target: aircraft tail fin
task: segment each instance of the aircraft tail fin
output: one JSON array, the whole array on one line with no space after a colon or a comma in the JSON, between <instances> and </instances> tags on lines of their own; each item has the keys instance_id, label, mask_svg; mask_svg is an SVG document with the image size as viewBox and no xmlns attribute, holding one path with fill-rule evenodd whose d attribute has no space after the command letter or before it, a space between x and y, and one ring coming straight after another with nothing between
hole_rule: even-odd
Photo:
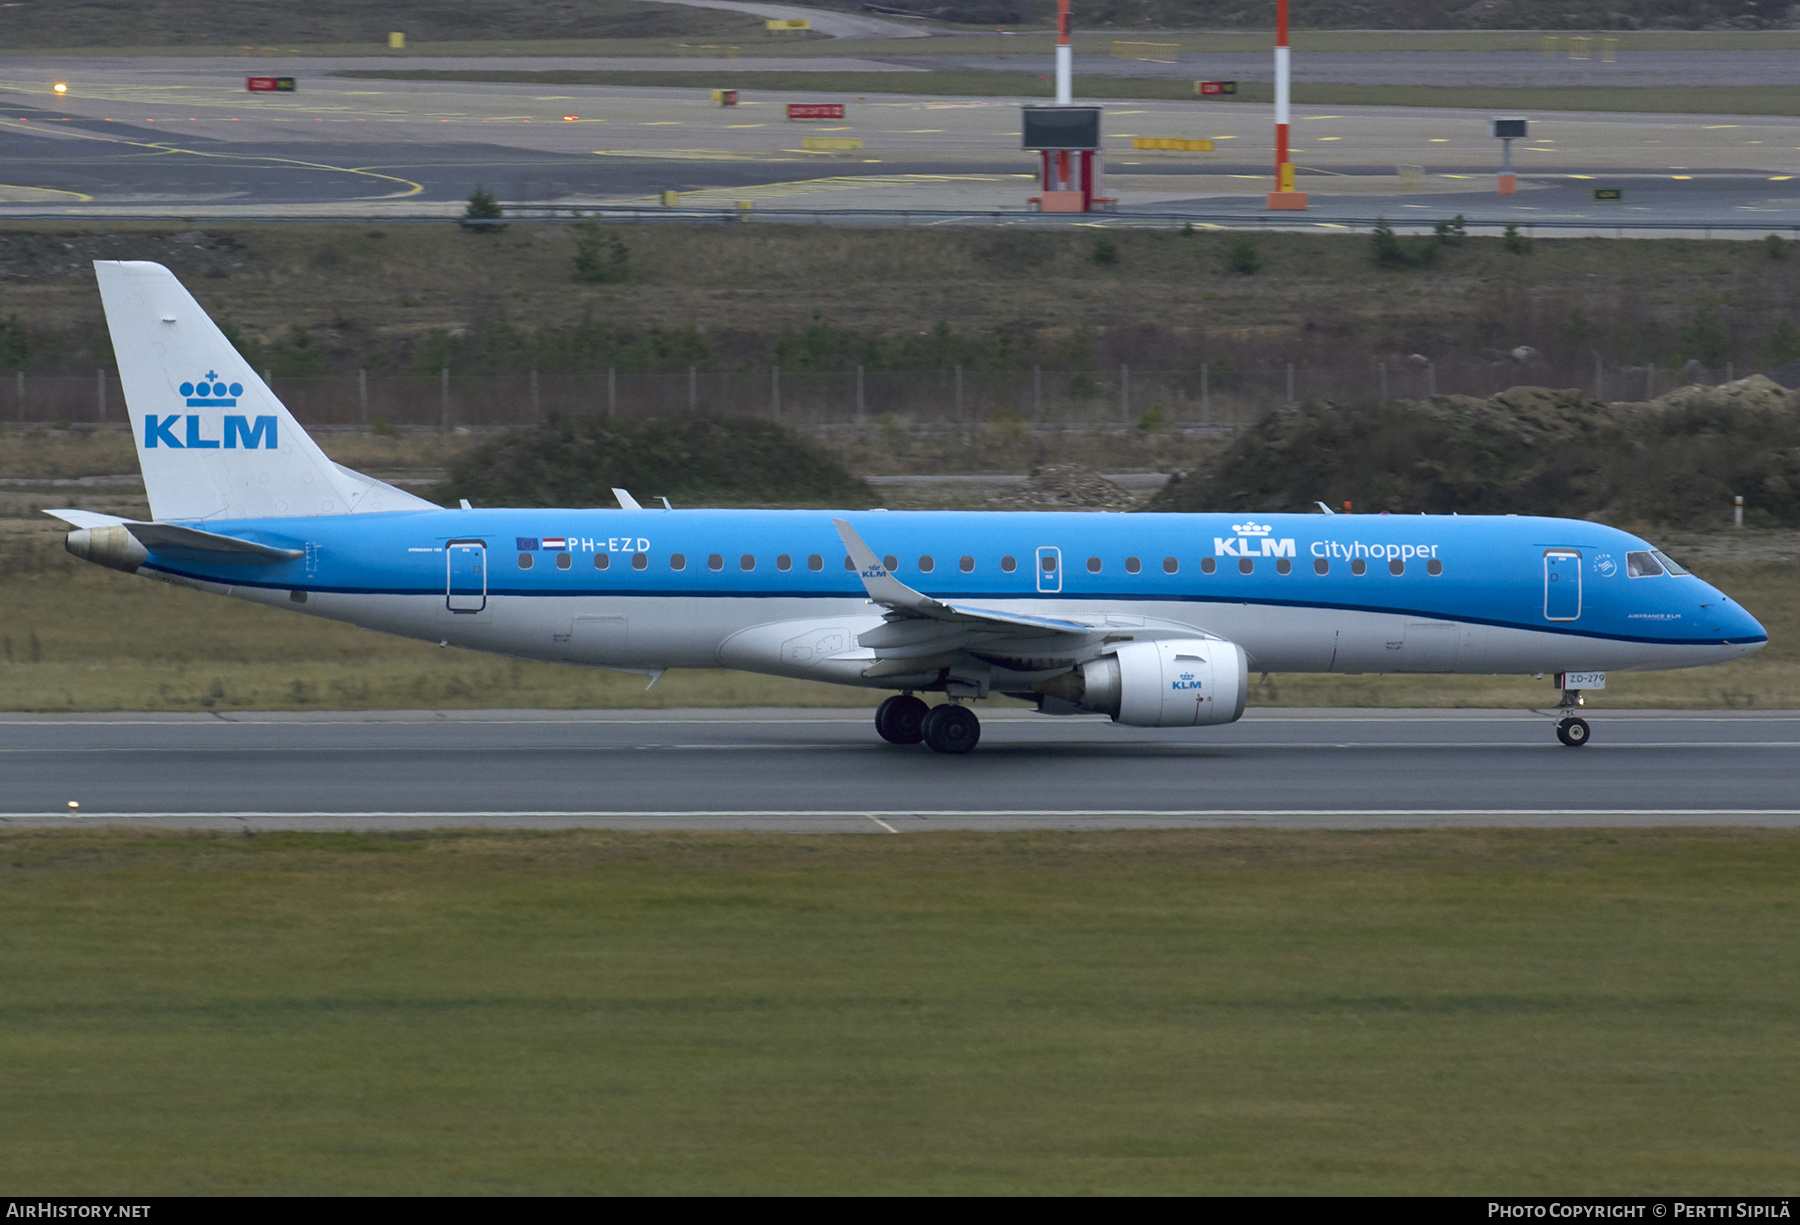
<instances>
[{"instance_id":1,"label":"aircraft tail fin","mask_svg":"<svg viewBox=\"0 0 1800 1225\"><path fill-rule=\"evenodd\" d=\"M153 517L159 521L309 516L434 507L429 502L342 468L328 458L168 269L150 261L95 261L95 268Z\"/></svg>"}]
</instances>

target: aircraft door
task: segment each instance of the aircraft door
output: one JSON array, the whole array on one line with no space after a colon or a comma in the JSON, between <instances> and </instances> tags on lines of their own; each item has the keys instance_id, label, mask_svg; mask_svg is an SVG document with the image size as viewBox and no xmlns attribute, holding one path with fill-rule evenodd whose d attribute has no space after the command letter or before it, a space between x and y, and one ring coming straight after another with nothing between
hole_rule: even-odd
<instances>
[{"instance_id":1,"label":"aircraft door","mask_svg":"<svg viewBox=\"0 0 1800 1225\"><path fill-rule=\"evenodd\" d=\"M1579 619L1582 603L1581 574L1581 554L1577 550L1552 548L1544 550L1544 616L1547 621L1573 621Z\"/></svg>"},{"instance_id":2,"label":"aircraft door","mask_svg":"<svg viewBox=\"0 0 1800 1225\"><path fill-rule=\"evenodd\" d=\"M483 541L453 541L446 545L447 585L447 607L451 612L476 613L485 609L487 582L486 547Z\"/></svg>"},{"instance_id":3,"label":"aircraft door","mask_svg":"<svg viewBox=\"0 0 1800 1225\"><path fill-rule=\"evenodd\" d=\"M1036 549L1037 565L1037 590L1041 593L1060 593L1062 585L1060 558L1060 548L1053 546L1046 546Z\"/></svg>"}]
</instances>

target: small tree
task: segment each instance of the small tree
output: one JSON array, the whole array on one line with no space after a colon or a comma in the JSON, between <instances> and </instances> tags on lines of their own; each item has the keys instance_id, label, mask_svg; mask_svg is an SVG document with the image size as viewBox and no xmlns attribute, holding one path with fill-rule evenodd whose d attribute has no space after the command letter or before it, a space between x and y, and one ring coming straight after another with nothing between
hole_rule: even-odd
<instances>
[{"instance_id":1,"label":"small tree","mask_svg":"<svg viewBox=\"0 0 1800 1225\"><path fill-rule=\"evenodd\" d=\"M1104 233L1096 236L1093 246L1093 259L1096 264L1103 266L1115 266L1119 260L1119 254L1117 244L1111 236Z\"/></svg>"},{"instance_id":2,"label":"small tree","mask_svg":"<svg viewBox=\"0 0 1800 1225\"><path fill-rule=\"evenodd\" d=\"M1531 247L1530 239L1519 232L1518 227L1515 223L1507 223L1503 235L1503 247L1508 254L1521 255L1527 254Z\"/></svg>"},{"instance_id":3,"label":"small tree","mask_svg":"<svg viewBox=\"0 0 1800 1225\"><path fill-rule=\"evenodd\" d=\"M1787 256L1789 243L1779 235L1771 233L1765 237L1765 249L1769 259L1776 260L1783 259Z\"/></svg>"},{"instance_id":4,"label":"small tree","mask_svg":"<svg viewBox=\"0 0 1800 1225\"><path fill-rule=\"evenodd\" d=\"M577 234L574 273L577 280L593 283L620 283L630 279L629 249L616 234L604 235L599 225L591 219L582 223Z\"/></svg>"},{"instance_id":5,"label":"small tree","mask_svg":"<svg viewBox=\"0 0 1800 1225\"><path fill-rule=\"evenodd\" d=\"M1263 261L1255 242L1250 236L1241 234L1234 237L1228 247L1226 255L1226 266L1230 272L1241 275L1253 275L1263 267Z\"/></svg>"},{"instance_id":6,"label":"small tree","mask_svg":"<svg viewBox=\"0 0 1800 1225\"><path fill-rule=\"evenodd\" d=\"M1408 263L1406 254L1393 230L1384 218L1378 218L1371 236L1370 250L1372 258L1378 266L1388 268L1404 268Z\"/></svg>"},{"instance_id":7,"label":"small tree","mask_svg":"<svg viewBox=\"0 0 1800 1225\"><path fill-rule=\"evenodd\" d=\"M1439 221L1434 227L1434 233L1439 245L1460 246L1466 237L1466 223L1463 215L1459 214L1450 220Z\"/></svg>"},{"instance_id":8,"label":"small tree","mask_svg":"<svg viewBox=\"0 0 1800 1225\"><path fill-rule=\"evenodd\" d=\"M463 223L466 227L481 230L497 230L504 228L499 223L503 216L503 209L494 194L478 184L468 200Z\"/></svg>"}]
</instances>

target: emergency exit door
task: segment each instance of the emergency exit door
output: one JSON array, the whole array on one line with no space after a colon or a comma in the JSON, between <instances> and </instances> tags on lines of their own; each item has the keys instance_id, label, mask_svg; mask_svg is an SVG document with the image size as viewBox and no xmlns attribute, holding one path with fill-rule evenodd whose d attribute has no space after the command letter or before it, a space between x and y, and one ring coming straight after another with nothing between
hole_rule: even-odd
<instances>
[{"instance_id":1,"label":"emergency exit door","mask_svg":"<svg viewBox=\"0 0 1800 1225\"><path fill-rule=\"evenodd\" d=\"M1571 549L1547 549L1544 553L1544 616L1547 621L1573 621L1579 618L1582 604L1581 573L1581 553Z\"/></svg>"},{"instance_id":2,"label":"emergency exit door","mask_svg":"<svg viewBox=\"0 0 1800 1225\"><path fill-rule=\"evenodd\" d=\"M452 612L475 613L485 609L487 574L485 543L480 541L450 542L446 547L447 581L447 607Z\"/></svg>"}]
</instances>

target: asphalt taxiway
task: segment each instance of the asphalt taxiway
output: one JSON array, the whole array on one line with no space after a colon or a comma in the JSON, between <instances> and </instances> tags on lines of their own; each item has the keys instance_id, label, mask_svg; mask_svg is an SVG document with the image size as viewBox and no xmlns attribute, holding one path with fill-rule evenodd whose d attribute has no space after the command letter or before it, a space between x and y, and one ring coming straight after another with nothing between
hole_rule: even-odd
<instances>
[{"instance_id":1,"label":"asphalt taxiway","mask_svg":"<svg viewBox=\"0 0 1800 1225\"><path fill-rule=\"evenodd\" d=\"M1016 710L986 711L980 747L964 758L879 742L864 710L679 710L673 711L170 715L0 716L0 822L10 825L135 824L177 827L396 829L452 826L835 830L1122 828L1245 826L1308 828L1714 825L1800 826L1800 712L1743 713L1589 712L1596 732L1588 748L1559 746L1548 717L1523 711L1254 711L1240 724L1212 729L1150 730L1115 727L1102 719L1051 719Z\"/></svg>"},{"instance_id":2,"label":"asphalt taxiway","mask_svg":"<svg viewBox=\"0 0 1800 1225\"><path fill-rule=\"evenodd\" d=\"M744 87L737 108L715 106L704 89L352 79L334 73L385 65L381 60L290 58L275 67L300 79L295 94L247 94L244 76L275 69L257 60L0 60L0 214L17 216L356 217L454 215L477 183L509 202L585 206L656 206L668 190L692 209L902 210L1007 213L1028 221L1035 160L1018 148L1020 99L836 93ZM1773 230L1800 226L1800 117L1555 112L1535 115L1530 139L1514 147L1521 191L1505 198L1494 193L1495 147L1480 111L1324 106L1295 108L1294 155L1314 207L1297 221L1329 227L1376 216L1590 226L1739 224ZM1123 215L1168 212L1245 219L1264 216L1271 131L1267 107L1168 100L1106 100L1107 186ZM820 58L719 67L753 83L757 68L883 68L904 76L907 66ZM845 101L843 122L787 123L785 101ZM566 68L560 61L407 60L405 68ZM1137 137L1208 138L1215 147L1205 154L1136 149ZM705 61L638 60L586 65L712 72ZM861 142L856 149L806 147L817 136ZM1623 200L1596 204L1593 187L1621 188Z\"/></svg>"}]
</instances>

